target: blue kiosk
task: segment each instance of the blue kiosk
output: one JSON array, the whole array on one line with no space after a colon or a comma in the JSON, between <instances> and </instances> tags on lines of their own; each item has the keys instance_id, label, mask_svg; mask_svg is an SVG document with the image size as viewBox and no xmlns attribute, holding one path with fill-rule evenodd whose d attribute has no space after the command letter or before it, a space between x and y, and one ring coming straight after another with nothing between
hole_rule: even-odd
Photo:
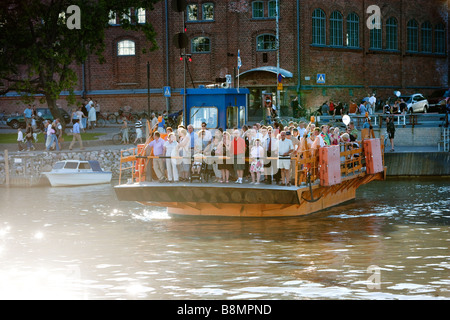
<instances>
[{"instance_id":1,"label":"blue kiosk","mask_svg":"<svg viewBox=\"0 0 450 320\"><path fill-rule=\"evenodd\" d=\"M187 89L186 102L186 110L184 114L184 123L193 125L195 129L200 129L202 122L206 123L208 129L215 129L219 128L226 129L240 128L248 121L247 105L249 90L245 88L201 88L197 89ZM181 94L184 95L184 90L181 90Z\"/></svg>"}]
</instances>

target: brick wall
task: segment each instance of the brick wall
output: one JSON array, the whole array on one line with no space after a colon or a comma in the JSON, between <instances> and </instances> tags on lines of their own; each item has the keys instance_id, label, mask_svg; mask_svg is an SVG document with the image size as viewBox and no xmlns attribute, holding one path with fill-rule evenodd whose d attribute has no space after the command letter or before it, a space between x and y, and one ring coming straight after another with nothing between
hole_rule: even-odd
<instances>
[{"instance_id":1,"label":"brick wall","mask_svg":"<svg viewBox=\"0 0 450 320\"><path fill-rule=\"evenodd\" d=\"M413 17L419 24L429 20L433 26L441 22L448 26L448 4L442 0L425 1L383 0L368 1L354 0L316 0L300 1L300 52L297 51L297 1L280 0L280 67L293 73L293 78L283 79L283 85L288 91L287 96L295 96L299 77L302 90L302 104L310 108L330 99L348 102L350 98L360 99L375 90L380 97L392 96L393 91L399 89L405 94L417 91L428 94L438 87L448 87L449 62L448 55L424 54L411 54L406 52L406 24ZM167 85L176 90L183 88L183 64L180 60L180 50L175 47L172 41L174 34L183 30L182 14L174 12L169 8L167 47L164 0L155 5L154 11L147 13L147 17L152 23L157 34L158 51L142 52L150 46L143 35L137 32L123 30L118 26L111 26L105 33L106 48L104 53L105 63L99 65L97 57L90 55L85 64L85 87L88 95L99 101L104 111L116 111L120 106L129 105L137 109L147 109L147 61L151 65L150 84L152 90L151 105L154 110L161 111L166 109L166 100L162 95L162 87ZM264 16L261 20L252 18L251 0L227 0L214 2L214 21L186 22L189 40L199 36L208 37L211 42L211 52L193 54L186 77L188 87L214 83L216 78L224 78L226 74L234 74L237 63L237 52L240 48L242 63L241 72L264 66L276 66L276 51L257 51L257 35L276 33L275 19L268 17L268 1L264 0ZM387 47L385 22L390 16L398 20L398 52L369 49L369 31L366 25L367 17L366 8L373 3L381 8L383 28L382 32L383 48ZM277 75L264 72L252 72L241 77L240 86L275 89ZM312 13L318 7L326 13L326 46L312 46ZM330 47L330 16L336 9L343 15L344 47ZM360 47L356 49L345 47L346 18L352 11L359 16L359 33ZM136 54L132 56L117 56L117 43L122 40L133 40L136 45ZM0 98L0 109L9 112L17 108L14 98ZM173 111L181 108L182 98L174 92L169 104ZM76 91L83 91L81 66L75 66L79 79ZM318 85L315 78L318 73L326 73L326 85ZM201 9L202 0L190 0L188 4L198 4ZM300 74L298 74L297 54L300 54ZM67 104L63 97L58 103L64 108ZM192 52L189 44L188 52Z\"/></svg>"}]
</instances>

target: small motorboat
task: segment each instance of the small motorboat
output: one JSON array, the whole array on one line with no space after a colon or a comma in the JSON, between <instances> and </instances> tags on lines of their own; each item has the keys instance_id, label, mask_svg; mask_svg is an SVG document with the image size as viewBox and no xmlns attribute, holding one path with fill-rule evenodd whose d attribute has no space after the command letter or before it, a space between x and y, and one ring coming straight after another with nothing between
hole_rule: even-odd
<instances>
[{"instance_id":1,"label":"small motorboat","mask_svg":"<svg viewBox=\"0 0 450 320\"><path fill-rule=\"evenodd\" d=\"M93 160L89 161L73 160L57 161L53 167L51 172L46 172L42 173L47 177L52 187L69 186L89 185L110 183L112 176L112 172L103 171L98 161Z\"/></svg>"}]
</instances>

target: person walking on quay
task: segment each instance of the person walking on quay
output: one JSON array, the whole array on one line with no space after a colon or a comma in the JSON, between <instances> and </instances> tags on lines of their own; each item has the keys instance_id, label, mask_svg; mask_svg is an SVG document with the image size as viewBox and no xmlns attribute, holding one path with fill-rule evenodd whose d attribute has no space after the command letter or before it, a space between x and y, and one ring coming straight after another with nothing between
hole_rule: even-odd
<instances>
[{"instance_id":1,"label":"person walking on quay","mask_svg":"<svg viewBox=\"0 0 450 320\"><path fill-rule=\"evenodd\" d=\"M35 148L33 144L34 137L33 136L33 129L31 125L32 124L27 124L27 126L25 134L26 135L25 137L27 145L27 151L34 150L35 150Z\"/></svg>"},{"instance_id":2,"label":"person walking on quay","mask_svg":"<svg viewBox=\"0 0 450 320\"><path fill-rule=\"evenodd\" d=\"M58 140L56 133L56 127L54 122L53 124L49 124L47 134L50 138L50 142L47 145L47 152L48 150L49 152L53 145L54 142L55 144L56 150L59 151L59 147ZM48 137L47 140L48 142Z\"/></svg>"},{"instance_id":3,"label":"person walking on quay","mask_svg":"<svg viewBox=\"0 0 450 320\"><path fill-rule=\"evenodd\" d=\"M121 128L122 134L122 142L124 145L129 143L128 128L127 122L126 118L123 118L123 123Z\"/></svg>"},{"instance_id":4,"label":"person walking on quay","mask_svg":"<svg viewBox=\"0 0 450 320\"><path fill-rule=\"evenodd\" d=\"M19 127L18 130L17 142L18 144L18 150L19 152L23 150L24 149L23 144L24 139L23 134L21 127Z\"/></svg>"},{"instance_id":5,"label":"person walking on quay","mask_svg":"<svg viewBox=\"0 0 450 320\"><path fill-rule=\"evenodd\" d=\"M80 144L80 149L83 150L83 145L80 130L80 120L78 119L74 119L74 123L72 131L73 133L73 139L69 147L69 150L72 150L72 148L76 140L78 140Z\"/></svg>"},{"instance_id":6,"label":"person walking on quay","mask_svg":"<svg viewBox=\"0 0 450 320\"><path fill-rule=\"evenodd\" d=\"M139 140L139 143L142 144L143 133L142 130L143 125L142 121L142 117L140 117L139 120L137 120L135 124L136 136L134 143L135 145L138 140Z\"/></svg>"},{"instance_id":7,"label":"person walking on quay","mask_svg":"<svg viewBox=\"0 0 450 320\"><path fill-rule=\"evenodd\" d=\"M27 124L31 123L32 114L32 110L30 105L28 105L24 111L24 116L26 123Z\"/></svg>"},{"instance_id":8,"label":"person walking on quay","mask_svg":"<svg viewBox=\"0 0 450 320\"><path fill-rule=\"evenodd\" d=\"M95 105L91 105L88 113L88 117L89 127L90 129L94 129L94 125L96 124L96 110L94 106Z\"/></svg>"},{"instance_id":9,"label":"person walking on quay","mask_svg":"<svg viewBox=\"0 0 450 320\"><path fill-rule=\"evenodd\" d=\"M393 120L388 117L386 119L387 131L389 139L390 139L391 147L390 151L395 151L394 146L394 145L395 125Z\"/></svg>"},{"instance_id":10,"label":"person walking on quay","mask_svg":"<svg viewBox=\"0 0 450 320\"><path fill-rule=\"evenodd\" d=\"M62 148L62 143L64 142L62 126L58 117L55 121L55 127L57 139L60 151Z\"/></svg>"}]
</instances>

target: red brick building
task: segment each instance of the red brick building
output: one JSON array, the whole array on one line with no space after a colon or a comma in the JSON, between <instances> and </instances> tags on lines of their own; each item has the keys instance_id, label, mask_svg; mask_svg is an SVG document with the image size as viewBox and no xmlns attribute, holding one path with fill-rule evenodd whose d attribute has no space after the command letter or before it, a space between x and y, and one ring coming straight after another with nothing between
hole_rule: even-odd
<instances>
[{"instance_id":1,"label":"red brick building","mask_svg":"<svg viewBox=\"0 0 450 320\"><path fill-rule=\"evenodd\" d=\"M375 91L378 97L391 96L394 90L409 93L420 92L426 95L437 89L449 87L449 2L444 0L370 0L279 0L279 63L283 87L280 98L283 114L289 114L287 107L295 96L299 96L302 105L313 108L330 99L346 102L353 98L359 99ZM189 43L186 52L192 54L192 62L187 62L186 83L188 88L224 81L226 75L231 75L235 86L239 72L239 86L250 88L249 115L261 115L260 104L262 91L275 93L277 88L276 0L187 0L188 6L184 15ZM143 53L149 45L142 34L121 29L116 20L112 20L106 34L105 64L100 64L95 56L89 57L84 65L78 68L79 84L75 92L80 96L87 96L99 101L103 111L115 111L122 106L130 106L135 110L147 110L147 61L150 66L150 108L155 111L182 109L180 91L184 86L184 62L180 60L181 50L176 48L173 41L174 34L183 31L183 13L173 12L170 1L166 0L156 4L153 11L131 10L137 21L149 20L155 28L159 50ZM13 94L0 98L0 109L10 111L18 107L10 102L18 98ZM163 95L163 86L171 86L171 97L166 99ZM239 49L242 67L237 71L237 55ZM376 8L380 9L380 25L376 24ZM63 95L59 105L69 109Z\"/></svg>"}]
</instances>

